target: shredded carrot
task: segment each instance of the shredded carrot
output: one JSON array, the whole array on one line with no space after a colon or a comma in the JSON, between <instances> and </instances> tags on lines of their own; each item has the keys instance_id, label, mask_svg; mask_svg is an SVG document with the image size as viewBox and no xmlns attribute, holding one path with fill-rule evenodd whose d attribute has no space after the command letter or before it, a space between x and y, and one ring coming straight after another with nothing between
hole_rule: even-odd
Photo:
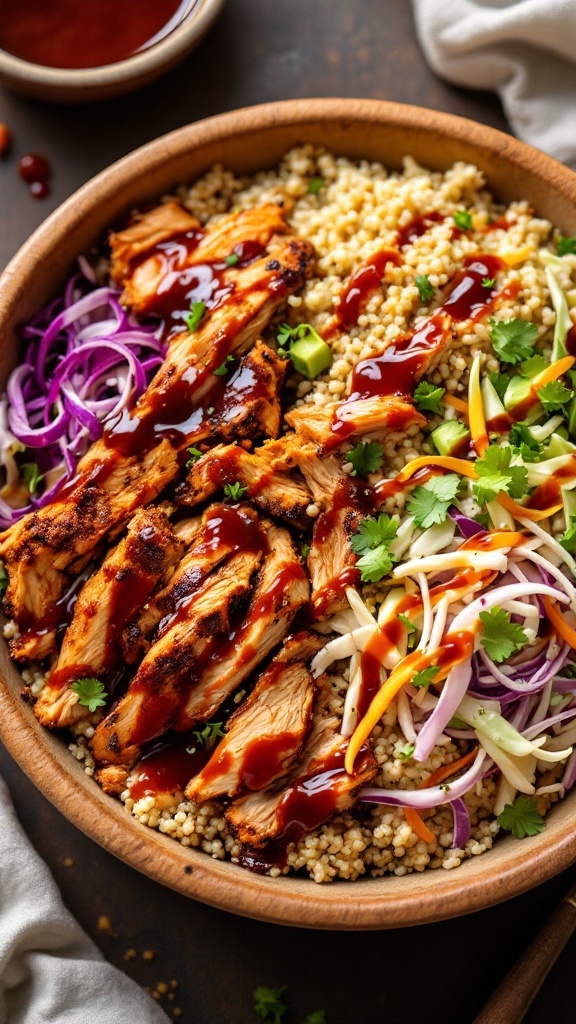
<instances>
[{"instance_id":1,"label":"shredded carrot","mask_svg":"<svg viewBox=\"0 0 576 1024\"><path fill-rule=\"evenodd\" d=\"M363 718L357 725L350 739L345 758L345 770L352 775L356 758L362 746L378 723L393 699L402 687L413 678L416 673L431 666L436 666L442 647L423 654L416 650L404 658L393 670L387 680L376 694ZM460 655L457 659L438 667L438 672L434 678L434 685L443 680L453 667L471 656L474 642L474 634L471 630L464 633L455 635L467 640L462 645Z\"/></svg>"},{"instance_id":2,"label":"shredded carrot","mask_svg":"<svg viewBox=\"0 0 576 1024\"><path fill-rule=\"evenodd\" d=\"M532 381L532 386L536 391L548 383L556 380L565 373L573 366L575 359L573 356L565 356L554 362L539 374L534 377Z\"/></svg>"},{"instance_id":3,"label":"shredded carrot","mask_svg":"<svg viewBox=\"0 0 576 1024\"><path fill-rule=\"evenodd\" d=\"M562 503L544 509L538 510L519 505L519 504L502 491L497 495L497 501L516 518L523 517L533 522L538 522L547 518L559 511L563 507Z\"/></svg>"},{"instance_id":4,"label":"shredded carrot","mask_svg":"<svg viewBox=\"0 0 576 1024\"><path fill-rule=\"evenodd\" d=\"M480 385L480 358L477 354L474 359L471 369L469 383L469 408L470 428L473 445L478 456L482 457L489 444L484 410Z\"/></svg>"},{"instance_id":5,"label":"shredded carrot","mask_svg":"<svg viewBox=\"0 0 576 1024\"><path fill-rule=\"evenodd\" d=\"M467 402L455 396L445 394L442 399L443 403L452 407L464 415L464 416L468 421L469 413L469 407Z\"/></svg>"},{"instance_id":6,"label":"shredded carrot","mask_svg":"<svg viewBox=\"0 0 576 1024\"><path fill-rule=\"evenodd\" d=\"M551 599L547 594L544 598L544 606L551 623L558 634L574 649L576 649L576 630L566 622L557 605Z\"/></svg>"},{"instance_id":7,"label":"shredded carrot","mask_svg":"<svg viewBox=\"0 0 576 1024\"><path fill-rule=\"evenodd\" d=\"M466 460L451 456L442 456L424 456L418 457L412 460L399 472L395 478L399 482L403 482L407 480L419 469L424 467L428 468L435 466L455 472L473 479L477 479L478 475L475 470L472 463Z\"/></svg>"},{"instance_id":8,"label":"shredded carrot","mask_svg":"<svg viewBox=\"0 0 576 1024\"><path fill-rule=\"evenodd\" d=\"M403 807L404 813L407 823L415 834L426 843L436 842L436 837L432 831L427 826L416 809L409 807Z\"/></svg>"},{"instance_id":9,"label":"shredded carrot","mask_svg":"<svg viewBox=\"0 0 576 1024\"><path fill-rule=\"evenodd\" d=\"M456 761L441 767L432 773L424 782L419 784L418 788L427 788L438 784L457 772L471 762L475 757L478 751L478 746Z\"/></svg>"},{"instance_id":10,"label":"shredded carrot","mask_svg":"<svg viewBox=\"0 0 576 1024\"><path fill-rule=\"evenodd\" d=\"M523 532L519 531L502 530L489 532L482 543L474 536L465 541L459 546L459 550L495 550L507 547L515 547L525 542L527 538Z\"/></svg>"}]
</instances>

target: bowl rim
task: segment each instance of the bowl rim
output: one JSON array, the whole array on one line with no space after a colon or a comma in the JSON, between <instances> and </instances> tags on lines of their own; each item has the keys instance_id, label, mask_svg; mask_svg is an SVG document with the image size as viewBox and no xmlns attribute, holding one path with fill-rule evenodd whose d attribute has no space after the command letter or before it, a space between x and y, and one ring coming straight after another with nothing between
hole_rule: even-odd
<instances>
[{"instance_id":1,"label":"bowl rim","mask_svg":"<svg viewBox=\"0 0 576 1024\"><path fill-rule=\"evenodd\" d=\"M40 85L61 90L71 90L94 87L102 88L127 82L144 74L148 75L175 61L203 35L220 13L227 0L195 0L194 5L179 24L167 35L149 48L114 63L76 69L54 67L28 61L0 48L0 72L4 75L31 85Z\"/></svg>"},{"instance_id":2,"label":"bowl rim","mask_svg":"<svg viewBox=\"0 0 576 1024\"><path fill-rule=\"evenodd\" d=\"M402 889L403 878L361 879L349 886L339 881L336 888L290 877L256 876L227 861L217 861L203 853L183 846L127 818L122 804L102 793L73 760L63 744L61 753L54 740L38 745L39 724L23 707L14 685L7 681L8 657L0 648L0 735L9 751L38 788L73 823L102 846L143 873L185 895L236 914L299 927L366 930L422 924L476 911L513 897L559 873L576 860L576 827L564 819L541 835L518 842L509 837L500 840L487 859L464 861L457 872L431 871L410 874L410 888ZM238 110L184 126L137 149L95 176L52 213L12 258L0 280L0 323L20 294L19 279L28 277L49 245L53 229L85 204L95 208L149 171L201 147L281 127L360 122L368 129L375 125L415 129L422 134L447 135L456 142L479 144L551 186L576 209L576 174L548 156L499 131L456 116L387 101L344 99L287 100ZM472 876L466 869L473 863L482 865ZM158 872L158 857L162 864L162 878ZM94 813L87 821L87 805ZM5 296L12 291L12 304Z\"/></svg>"}]
</instances>

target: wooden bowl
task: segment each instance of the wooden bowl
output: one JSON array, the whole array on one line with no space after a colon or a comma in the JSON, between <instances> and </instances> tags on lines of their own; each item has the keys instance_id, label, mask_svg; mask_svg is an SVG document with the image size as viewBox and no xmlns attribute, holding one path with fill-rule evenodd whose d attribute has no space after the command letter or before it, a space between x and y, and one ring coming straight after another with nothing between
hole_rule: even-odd
<instances>
[{"instance_id":1,"label":"wooden bowl","mask_svg":"<svg viewBox=\"0 0 576 1024\"><path fill-rule=\"evenodd\" d=\"M153 81L177 65L201 40L224 6L225 0L197 0L177 26L156 44L121 61L103 66L74 69L52 67L29 62L0 49L0 82L16 93L47 101L78 102L101 100L133 91Z\"/></svg>"},{"instance_id":2,"label":"wooden bowl","mask_svg":"<svg viewBox=\"0 0 576 1024\"><path fill-rule=\"evenodd\" d=\"M395 167L409 153L428 168L443 169L458 159L473 162L485 172L490 187L502 201L524 198L566 234L576 234L576 174L541 153L495 130L449 115L387 102L330 99L280 102L233 112L176 131L129 155L93 179L49 217L12 260L1 280L2 382L18 360L17 328L57 292L71 270L75 257L101 238L107 227L129 210L202 173L217 160L242 173L273 166L292 145L310 141L350 157L377 159ZM476 911L514 896L552 877L576 859L576 790L552 809L544 833L521 841L508 837L499 839L493 850L454 869L320 885L301 878L258 876L232 864L211 859L137 823L118 801L106 796L71 757L62 740L42 728L19 696L20 680L3 644L0 653L0 734L11 754L42 792L80 829L109 851L152 878L188 896L241 915L297 926L337 929L371 929L415 925Z\"/></svg>"}]
</instances>

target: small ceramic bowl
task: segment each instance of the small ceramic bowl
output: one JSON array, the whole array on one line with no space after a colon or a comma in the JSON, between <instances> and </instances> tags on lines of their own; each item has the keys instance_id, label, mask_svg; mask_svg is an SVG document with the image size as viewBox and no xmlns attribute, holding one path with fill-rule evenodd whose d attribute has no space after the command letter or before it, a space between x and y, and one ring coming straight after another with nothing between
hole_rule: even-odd
<instances>
[{"instance_id":1,"label":"small ceramic bowl","mask_svg":"<svg viewBox=\"0 0 576 1024\"><path fill-rule=\"evenodd\" d=\"M135 90L156 79L175 66L197 45L219 14L226 0L196 0L182 20L167 36L152 46L124 60L103 66L77 69L57 68L29 62L0 49L0 82L15 92L47 101L80 102L100 100Z\"/></svg>"},{"instance_id":2,"label":"small ceramic bowl","mask_svg":"<svg viewBox=\"0 0 576 1024\"><path fill-rule=\"evenodd\" d=\"M94 178L47 219L11 262L0 281L0 388L18 359L18 328L62 288L78 255L100 240L107 229L132 209L203 173L216 161L241 174L273 167L286 151L296 144L313 143L345 156L380 161L394 169L408 153L427 168L445 169L458 160L474 163L485 173L490 190L501 200L524 199L568 236L576 233L576 174L539 152L493 129L453 116L392 103L358 100L325 99L283 102L241 110L182 128L137 150ZM229 862L217 861L148 828L126 813L121 803L103 793L70 754L61 738L41 727L29 706L20 700L21 678L0 640L0 735L12 755L46 797L87 835L138 870L188 896L241 915L295 926L334 929L379 929L420 924L477 911L521 893L560 872L576 860L576 789L551 809L545 832L520 842L510 836L499 837L493 849L452 869L318 885L307 878L259 876Z\"/></svg>"}]
</instances>

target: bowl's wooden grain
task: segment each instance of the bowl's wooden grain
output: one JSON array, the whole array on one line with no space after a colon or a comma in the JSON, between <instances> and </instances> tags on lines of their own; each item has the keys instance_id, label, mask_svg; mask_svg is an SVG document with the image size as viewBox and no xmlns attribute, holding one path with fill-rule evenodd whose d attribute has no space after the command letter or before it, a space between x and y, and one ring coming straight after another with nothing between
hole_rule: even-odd
<instances>
[{"instance_id":1,"label":"bowl's wooden grain","mask_svg":"<svg viewBox=\"0 0 576 1024\"><path fill-rule=\"evenodd\" d=\"M343 155L378 159L393 167L408 153L430 168L444 168L456 160L468 160L483 168L491 188L503 200L526 198L539 214L552 220L565 234L576 233L576 175L543 154L495 130L453 116L386 102L329 99L284 102L238 111L183 128L140 149L103 172L77 192L39 228L10 263L0 282L1 380L17 362L17 329L60 288L77 254L96 242L113 222L130 209L199 174L217 160L246 173L273 165L289 147L304 140L324 145ZM187 848L141 825L125 813L120 803L104 795L71 757L62 741L42 728L19 696L19 678L3 644L0 653L0 734L8 749L39 789L77 826L102 846L137 869L184 894L238 914L296 926L339 929L371 929L415 925L479 910L516 895L560 872L576 859L576 791L552 810L545 833L521 842L503 837L487 855L467 861L456 872L442 870L319 886L305 879L261 877Z\"/></svg>"}]
</instances>

